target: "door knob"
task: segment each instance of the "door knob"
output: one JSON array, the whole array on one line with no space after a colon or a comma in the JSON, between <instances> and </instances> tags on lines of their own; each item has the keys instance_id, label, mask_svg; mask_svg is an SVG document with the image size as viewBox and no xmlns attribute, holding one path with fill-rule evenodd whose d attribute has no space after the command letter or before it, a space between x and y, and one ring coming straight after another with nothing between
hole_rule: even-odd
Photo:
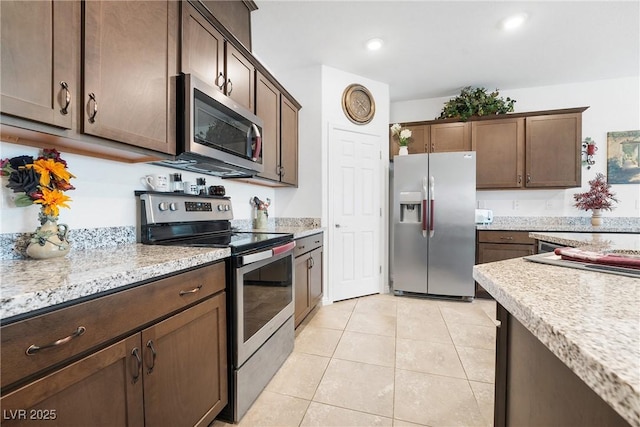
<instances>
[{"instance_id":1,"label":"door knob","mask_svg":"<svg viewBox=\"0 0 640 427\"><path fill-rule=\"evenodd\" d=\"M341 227L340 224L335 224L335 228L340 228Z\"/></svg>"}]
</instances>

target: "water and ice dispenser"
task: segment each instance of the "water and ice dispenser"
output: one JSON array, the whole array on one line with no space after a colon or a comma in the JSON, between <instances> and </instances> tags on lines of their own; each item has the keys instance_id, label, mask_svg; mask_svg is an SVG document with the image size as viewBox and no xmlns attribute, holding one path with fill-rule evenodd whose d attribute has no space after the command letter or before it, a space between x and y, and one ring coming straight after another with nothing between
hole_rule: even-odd
<instances>
[{"instance_id":1,"label":"water and ice dispenser","mask_svg":"<svg viewBox=\"0 0 640 427\"><path fill-rule=\"evenodd\" d=\"M421 192L400 192L398 199L400 206L400 216L399 223L421 223L422 213L422 199L423 197Z\"/></svg>"}]
</instances>

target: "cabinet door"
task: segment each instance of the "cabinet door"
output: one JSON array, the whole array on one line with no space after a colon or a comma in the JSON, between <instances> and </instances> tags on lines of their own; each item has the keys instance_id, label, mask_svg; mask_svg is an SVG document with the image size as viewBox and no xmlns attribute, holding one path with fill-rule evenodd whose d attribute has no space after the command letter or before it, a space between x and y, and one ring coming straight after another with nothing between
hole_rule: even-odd
<instances>
[{"instance_id":1,"label":"cabinet door","mask_svg":"<svg viewBox=\"0 0 640 427\"><path fill-rule=\"evenodd\" d=\"M526 187L581 187L581 142L582 136L581 113L575 114L566 114L526 117Z\"/></svg>"},{"instance_id":2,"label":"cabinet door","mask_svg":"<svg viewBox=\"0 0 640 427\"><path fill-rule=\"evenodd\" d=\"M296 186L298 185L298 109L285 97L281 95L281 151L280 155L281 167L281 182Z\"/></svg>"},{"instance_id":3,"label":"cabinet door","mask_svg":"<svg viewBox=\"0 0 640 427\"><path fill-rule=\"evenodd\" d=\"M533 255L535 247L534 245L513 244L503 244L481 243L478 246L478 262L479 264L492 262L515 258L531 255Z\"/></svg>"},{"instance_id":4,"label":"cabinet door","mask_svg":"<svg viewBox=\"0 0 640 427\"><path fill-rule=\"evenodd\" d=\"M300 324L308 312L309 304L309 263L310 258L308 254L306 254L295 258L295 281L294 304L294 322L296 327Z\"/></svg>"},{"instance_id":5,"label":"cabinet door","mask_svg":"<svg viewBox=\"0 0 640 427\"><path fill-rule=\"evenodd\" d=\"M523 185L525 123L523 118L511 119L492 120L472 122L472 150L476 151L476 187L480 189L501 188L519 188Z\"/></svg>"},{"instance_id":6,"label":"cabinet door","mask_svg":"<svg viewBox=\"0 0 640 427\"><path fill-rule=\"evenodd\" d=\"M142 344L144 348L144 392L145 424L151 426L208 425L227 403L227 362L226 339L226 294L222 292L211 298L142 331Z\"/></svg>"},{"instance_id":7,"label":"cabinet door","mask_svg":"<svg viewBox=\"0 0 640 427\"><path fill-rule=\"evenodd\" d=\"M175 154L175 77L177 70L178 3L173 1L85 1L84 34L84 88L83 107L84 111L83 132L137 146L171 154Z\"/></svg>"},{"instance_id":8,"label":"cabinet door","mask_svg":"<svg viewBox=\"0 0 640 427\"><path fill-rule=\"evenodd\" d=\"M258 176L276 181L280 180L279 168L280 136L280 93L273 84L260 73L256 73L256 115L264 121L264 125L262 133L262 155L264 170Z\"/></svg>"},{"instance_id":9,"label":"cabinet door","mask_svg":"<svg viewBox=\"0 0 640 427\"><path fill-rule=\"evenodd\" d=\"M3 426L41 425L74 426L144 426L142 375L142 365L138 363L134 351L140 356L140 334L136 334L50 374L23 387L3 396L0 401L3 409Z\"/></svg>"},{"instance_id":10,"label":"cabinet door","mask_svg":"<svg viewBox=\"0 0 640 427\"><path fill-rule=\"evenodd\" d=\"M225 93L235 101L242 105L250 111L254 111L255 83L255 68L248 59L243 56L238 50L233 47L230 43L226 43L226 73Z\"/></svg>"},{"instance_id":11,"label":"cabinet door","mask_svg":"<svg viewBox=\"0 0 640 427\"><path fill-rule=\"evenodd\" d=\"M4 1L0 1L1 57L0 109L4 113L21 117L69 129L71 128L78 95L78 86L77 77L79 70L80 6L78 1Z\"/></svg>"},{"instance_id":12,"label":"cabinet door","mask_svg":"<svg viewBox=\"0 0 640 427\"><path fill-rule=\"evenodd\" d=\"M310 257L310 261L311 265L309 271L309 304L311 308L316 306L323 294L322 284L323 248L321 247L311 252Z\"/></svg>"},{"instance_id":13,"label":"cabinet door","mask_svg":"<svg viewBox=\"0 0 640 427\"><path fill-rule=\"evenodd\" d=\"M430 153L442 152L471 151L471 140L470 123L454 122L456 123L430 124Z\"/></svg>"},{"instance_id":14,"label":"cabinet door","mask_svg":"<svg viewBox=\"0 0 640 427\"><path fill-rule=\"evenodd\" d=\"M192 73L209 85L222 91L224 87L224 38L194 7L187 2L182 2L182 13L181 72L186 73Z\"/></svg>"}]
</instances>

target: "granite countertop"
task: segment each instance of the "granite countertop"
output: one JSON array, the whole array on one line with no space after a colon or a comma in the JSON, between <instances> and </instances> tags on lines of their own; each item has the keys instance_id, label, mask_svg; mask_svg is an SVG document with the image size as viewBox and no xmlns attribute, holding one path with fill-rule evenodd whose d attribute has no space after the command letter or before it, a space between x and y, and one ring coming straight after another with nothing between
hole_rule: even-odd
<instances>
[{"instance_id":1,"label":"granite countertop","mask_svg":"<svg viewBox=\"0 0 640 427\"><path fill-rule=\"evenodd\" d=\"M137 244L126 244L116 248L94 249L73 252L65 257L46 260L18 259L0 260L0 275L2 282L0 300L0 319L12 321L9 318L102 292L143 281L225 258L230 255L230 249L225 249L157 246Z\"/></svg>"},{"instance_id":2,"label":"granite countertop","mask_svg":"<svg viewBox=\"0 0 640 427\"><path fill-rule=\"evenodd\" d=\"M478 265L473 268L473 277L502 305L607 403L632 425L640 425L640 280L617 275L600 273L529 262L521 258Z\"/></svg>"},{"instance_id":3,"label":"granite countertop","mask_svg":"<svg viewBox=\"0 0 640 427\"><path fill-rule=\"evenodd\" d=\"M325 231L325 229L321 227L313 226L285 226L269 224L266 228L260 229L254 229L249 226L243 227L236 227L240 231L267 232L280 233L288 233L293 234L294 239L297 239L315 234Z\"/></svg>"},{"instance_id":4,"label":"granite countertop","mask_svg":"<svg viewBox=\"0 0 640 427\"><path fill-rule=\"evenodd\" d=\"M561 232L615 233L640 233L640 217L635 218L631 217L604 217L602 226L592 226L588 217L526 217L504 216L495 216L491 224L476 224L477 230L516 231L538 231Z\"/></svg>"},{"instance_id":5,"label":"granite countertop","mask_svg":"<svg viewBox=\"0 0 640 427\"><path fill-rule=\"evenodd\" d=\"M543 232L530 232L529 237L536 239L557 244L597 251L625 251L640 252L640 234L595 233L565 233Z\"/></svg>"}]
</instances>

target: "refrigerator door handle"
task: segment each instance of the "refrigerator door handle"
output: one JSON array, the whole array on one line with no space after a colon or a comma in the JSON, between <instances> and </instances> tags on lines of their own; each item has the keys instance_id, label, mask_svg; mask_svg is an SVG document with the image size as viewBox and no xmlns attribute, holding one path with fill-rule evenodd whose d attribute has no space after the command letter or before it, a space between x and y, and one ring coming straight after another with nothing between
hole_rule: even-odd
<instances>
[{"instance_id":1,"label":"refrigerator door handle","mask_svg":"<svg viewBox=\"0 0 640 427\"><path fill-rule=\"evenodd\" d=\"M427 182L427 178L423 176L422 185L423 192L422 203L422 231L423 237L427 237L427 203L428 195Z\"/></svg>"},{"instance_id":2,"label":"refrigerator door handle","mask_svg":"<svg viewBox=\"0 0 640 427\"><path fill-rule=\"evenodd\" d=\"M429 237L433 237L435 233L435 180L432 175L429 180L430 205L430 210L429 233Z\"/></svg>"}]
</instances>

